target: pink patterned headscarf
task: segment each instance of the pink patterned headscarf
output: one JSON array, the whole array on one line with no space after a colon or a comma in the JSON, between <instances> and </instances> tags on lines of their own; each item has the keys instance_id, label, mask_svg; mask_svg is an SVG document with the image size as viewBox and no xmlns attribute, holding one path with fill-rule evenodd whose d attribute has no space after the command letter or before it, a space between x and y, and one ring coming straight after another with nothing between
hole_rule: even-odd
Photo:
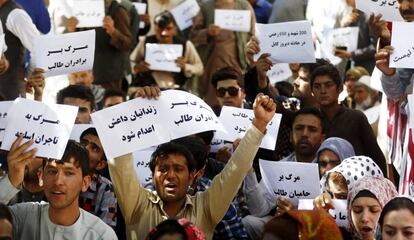
<instances>
[{"instance_id":1,"label":"pink patterned headscarf","mask_svg":"<svg viewBox=\"0 0 414 240\"><path fill-rule=\"evenodd\" d=\"M374 177L368 176L370 177L364 177L352 184L348 193L348 202L347 200L348 208L348 218L351 230L355 232L355 227L353 224L351 212L351 207L354 200L358 193L364 190L368 191L374 195L380 204L382 209L386 203L398 195L398 193L393 183L389 180L383 177L378 176Z\"/></svg>"}]
</instances>

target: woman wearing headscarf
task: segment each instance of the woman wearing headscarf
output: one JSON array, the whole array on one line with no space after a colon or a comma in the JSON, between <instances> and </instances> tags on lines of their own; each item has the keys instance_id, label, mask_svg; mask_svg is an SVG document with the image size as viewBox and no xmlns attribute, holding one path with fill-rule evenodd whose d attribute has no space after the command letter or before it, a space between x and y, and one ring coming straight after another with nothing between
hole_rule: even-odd
<instances>
[{"instance_id":1,"label":"woman wearing headscarf","mask_svg":"<svg viewBox=\"0 0 414 240\"><path fill-rule=\"evenodd\" d=\"M333 208L332 199L342 199L346 200L351 186L357 181L361 179L366 176L378 176L383 177L383 173L377 164L370 158L366 156L356 156L344 159L341 164L330 170L325 173L327 174L323 176L320 182L322 191L323 193L314 200L314 208L322 208L329 209Z\"/></svg>"},{"instance_id":2,"label":"woman wearing headscarf","mask_svg":"<svg viewBox=\"0 0 414 240\"><path fill-rule=\"evenodd\" d=\"M370 240L375 239L375 233L379 217L382 209L388 201L397 196L398 194L392 182L385 178L379 177L365 176L350 186L350 190L348 196L348 218L350 226L350 230L353 234L355 239Z\"/></svg>"},{"instance_id":3,"label":"woman wearing headscarf","mask_svg":"<svg viewBox=\"0 0 414 240\"><path fill-rule=\"evenodd\" d=\"M331 137L323 141L316 154L319 167L320 176L322 177L325 173L341 163L345 159L356 155L353 147L351 143L346 140L342 138L336 137Z\"/></svg>"}]
</instances>

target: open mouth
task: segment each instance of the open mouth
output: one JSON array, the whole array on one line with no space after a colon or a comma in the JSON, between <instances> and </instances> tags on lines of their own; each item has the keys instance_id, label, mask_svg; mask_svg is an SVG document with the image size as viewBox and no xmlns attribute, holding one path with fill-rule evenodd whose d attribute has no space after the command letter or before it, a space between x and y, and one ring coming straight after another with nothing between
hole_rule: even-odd
<instances>
[{"instance_id":1,"label":"open mouth","mask_svg":"<svg viewBox=\"0 0 414 240\"><path fill-rule=\"evenodd\" d=\"M368 234L372 233L373 229L371 227L365 226L366 227L362 227L361 230L362 234Z\"/></svg>"},{"instance_id":2,"label":"open mouth","mask_svg":"<svg viewBox=\"0 0 414 240\"><path fill-rule=\"evenodd\" d=\"M60 191L52 191L51 193L55 195L63 195L66 194Z\"/></svg>"},{"instance_id":3,"label":"open mouth","mask_svg":"<svg viewBox=\"0 0 414 240\"><path fill-rule=\"evenodd\" d=\"M175 191L177 187L178 186L174 183L169 183L165 185L165 187L166 191L170 192L171 191Z\"/></svg>"}]
</instances>

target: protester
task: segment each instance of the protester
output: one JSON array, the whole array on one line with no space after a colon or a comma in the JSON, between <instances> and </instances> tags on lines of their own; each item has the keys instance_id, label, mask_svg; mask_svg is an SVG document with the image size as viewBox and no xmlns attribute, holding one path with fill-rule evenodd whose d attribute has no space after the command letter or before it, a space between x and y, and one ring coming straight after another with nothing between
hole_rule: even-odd
<instances>
[{"instance_id":1,"label":"protester","mask_svg":"<svg viewBox=\"0 0 414 240\"><path fill-rule=\"evenodd\" d=\"M384 155L379 147L372 129L365 115L361 112L356 110L348 109L339 105L338 100L339 93L342 91L342 82L337 69L332 65L324 65L315 69L312 73L310 82L312 91L320 105L324 118L324 122L325 132L327 137L340 137L349 141L352 145L357 155L363 155L371 157L380 167L384 174L387 175L387 168Z\"/></svg>"},{"instance_id":2,"label":"protester","mask_svg":"<svg viewBox=\"0 0 414 240\"><path fill-rule=\"evenodd\" d=\"M70 140L67 145L61 160L44 160L41 178L43 182L45 195L49 202L33 203L21 203L10 207L13 217L13 236L17 239L53 239L57 238L70 239L117 239L113 230L98 218L79 208L79 194L88 188L90 181L89 173L88 152L79 144ZM0 203L6 203L18 193L19 189L17 188L23 181L24 171L25 165L35 157L36 149L27 151L34 141L28 141L21 145L23 138L21 134L13 144L8 155L9 172L7 176L0 179Z\"/></svg>"},{"instance_id":3,"label":"protester","mask_svg":"<svg viewBox=\"0 0 414 240\"><path fill-rule=\"evenodd\" d=\"M350 191L348 194L348 218L351 228L351 232L359 239L374 239L377 223L382 209L387 202L398 195L394 185L387 179L382 177L373 177L365 176L350 186Z\"/></svg>"},{"instance_id":4,"label":"protester","mask_svg":"<svg viewBox=\"0 0 414 240\"><path fill-rule=\"evenodd\" d=\"M414 204L413 200L406 197L396 197L388 202L384 207L382 211L378 222L381 229L382 240L401 239L411 240L414 239Z\"/></svg>"},{"instance_id":5,"label":"protester","mask_svg":"<svg viewBox=\"0 0 414 240\"><path fill-rule=\"evenodd\" d=\"M272 5L266 0L248 0L252 7L253 7L257 23L265 24L268 23L269 18L272 10Z\"/></svg>"},{"instance_id":6,"label":"protester","mask_svg":"<svg viewBox=\"0 0 414 240\"><path fill-rule=\"evenodd\" d=\"M344 84L344 88L342 92L340 93L339 98L339 102L343 105L349 108L355 108L355 103L353 99L353 87L356 82L363 76L369 75L368 71L364 68L359 66L356 66L346 71L345 75Z\"/></svg>"},{"instance_id":7,"label":"protester","mask_svg":"<svg viewBox=\"0 0 414 240\"><path fill-rule=\"evenodd\" d=\"M71 85L81 85L91 89L92 92L94 96L95 101L94 105L95 103L98 106L102 105L103 100L103 96L105 92L105 89L99 85L93 84L94 78L92 70L87 70L89 71L85 71L70 73L68 76L70 86Z\"/></svg>"},{"instance_id":8,"label":"protester","mask_svg":"<svg viewBox=\"0 0 414 240\"><path fill-rule=\"evenodd\" d=\"M100 172L107 168L107 160L99 137L95 128L89 128L82 132L80 139L80 143L88 150L89 158L89 175L91 179L90 185L86 191L81 193L79 199L79 206L83 209L102 219L106 223L110 226L115 227L117 222L116 215L117 217L117 202L111 181L99 173Z\"/></svg>"},{"instance_id":9,"label":"protester","mask_svg":"<svg viewBox=\"0 0 414 240\"><path fill-rule=\"evenodd\" d=\"M151 231L145 239L146 240L154 240L171 239L206 240L205 235L201 229L186 219L184 218L176 219L168 219L164 221L159 224L153 229Z\"/></svg>"},{"instance_id":10,"label":"protester","mask_svg":"<svg viewBox=\"0 0 414 240\"><path fill-rule=\"evenodd\" d=\"M365 176L380 177L384 177L382 172L374 161L368 157L364 156L355 156L348 158L344 159L341 164L330 170L326 172L326 175L322 177L320 182L323 193L314 200L314 204L315 208L322 208L329 209L334 208L332 203L332 199L347 199L348 193L351 187L357 181Z\"/></svg>"},{"instance_id":11,"label":"protester","mask_svg":"<svg viewBox=\"0 0 414 240\"><path fill-rule=\"evenodd\" d=\"M103 97L103 108L107 108L121 103L126 101L126 97L124 93L120 91L110 90L106 90Z\"/></svg>"},{"instance_id":12,"label":"protester","mask_svg":"<svg viewBox=\"0 0 414 240\"><path fill-rule=\"evenodd\" d=\"M363 76L354 84L353 89L353 94L355 102L355 109L358 110L363 111L371 108L377 105L379 105L379 98L378 93L376 90L372 89L370 84L371 82L371 77L367 76Z\"/></svg>"},{"instance_id":13,"label":"protester","mask_svg":"<svg viewBox=\"0 0 414 240\"><path fill-rule=\"evenodd\" d=\"M347 140L340 138L334 137L330 137L323 141L316 154L317 158L317 162L319 167L319 172L321 177L325 175L325 173L341 163L345 159L356 155L351 144Z\"/></svg>"},{"instance_id":14,"label":"protester","mask_svg":"<svg viewBox=\"0 0 414 240\"><path fill-rule=\"evenodd\" d=\"M80 124L84 124L91 123L91 119L90 114L94 111L95 107L95 103L94 96L90 88L80 85L70 85L65 88L60 90L57 94L57 98L56 102L59 104L63 104L75 106L79 107L78 112L75 123Z\"/></svg>"},{"instance_id":15,"label":"protester","mask_svg":"<svg viewBox=\"0 0 414 240\"><path fill-rule=\"evenodd\" d=\"M151 193L144 189L136 179L131 156L130 154L109 160L109 167L116 194L127 225L137 224L135 229L138 239L143 239L147 234L149 230L161 222L165 216L185 217L200 227L205 233L208 239L212 238L214 227L223 217L236 193L246 173L251 167L253 159L258 149L267 125L275 114L276 107L272 99L267 96L260 94L254 104L255 119L253 121L253 126L246 134L224 170L213 179L213 183L205 192L188 197L186 193L188 188L194 180L194 171L195 165L192 155L185 147L172 143L161 144L151 157L150 166L156 191ZM151 95L147 97L154 97L159 95Z\"/></svg>"},{"instance_id":16,"label":"protester","mask_svg":"<svg viewBox=\"0 0 414 240\"><path fill-rule=\"evenodd\" d=\"M157 86L164 89L167 88L177 88L182 87L193 77L200 76L203 72L203 64L192 42L177 37L177 27L173 15L167 10L156 15L154 19L155 33L154 35L149 35L139 43L131 55L131 60L133 63L133 73L136 74L135 81L131 84L134 86ZM146 55L149 54L147 48L147 44L177 44L183 46L183 55L176 59L176 63L181 71L177 73L168 71L162 71L150 70L151 66L145 60Z\"/></svg>"},{"instance_id":17,"label":"protester","mask_svg":"<svg viewBox=\"0 0 414 240\"><path fill-rule=\"evenodd\" d=\"M309 240L315 240L330 239L341 240L343 239L340 231L333 218L328 213L323 210L291 210L283 214L272 219L265 225L263 235L264 240L280 239L287 240L300 240L304 239Z\"/></svg>"},{"instance_id":18,"label":"protester","mask_svg":"<svg viewBox=\"0 0 414 240\"><path fill-rule=\"evenodd\" d=\"M253 9L246 0L233 0L227 1L205 0L200 5L201 9L198 14L193 20L193 27L190 36L191 41L194 43L205 66L203 76L199 79L198 86L198 94L211 106L217 106L218 104L215 94L215 90L210 82L212 74L220 68L230 66L241 72L245 69L247 63L245 47L250 37L254 35L255 17ZM223 29L214 24L214 9L250 10L251 14L250 32L235 32Z\"/></svg>"},{"instance_id":19,"label":"protester","mask_svg":"<svg viewBox=\"0 0 414 240\"><path fill-rule=\"evenodd\" d=\"M0 19L2 24L2 28L4 32L5 45L7 46L7 51L2 50L7 59L6 62L0 63L2 65L9 65L7 70L0 77L0 95L4 96L7 100L13 100L19 96L26 97L26 85L24 81L25 73L24 59L25 55L24 54L26 48L31 52L33 52L33 39L40 35L38 31L27 13L13 0L0 0Z\"/></svg>"},{"instance_id":20,"label":"protester","mask_svg":"<svg viewBox=\"0 0 414 240\"><path fill-rule=\"evenodd\" d=\"M276 198L272 191L270 193L263 180L259 184L254 171L250 171L245 179L244 186L244 191L246 198L248 207L251 214L243 219L243 223L245 226L251 239L259 239L263 230L263 225L272 217L268 215L275 206L278 214L281 214L293 208L293 204L286 198L282 197ZM279 161L290 162L302 162L307 163L316 162L316 153L320 145L324 139L321 114L317 109L311 108L304 108L297 112L293 122L292 131L290 139L295 149L294 153Z\"/></svg>"}]
</instances>

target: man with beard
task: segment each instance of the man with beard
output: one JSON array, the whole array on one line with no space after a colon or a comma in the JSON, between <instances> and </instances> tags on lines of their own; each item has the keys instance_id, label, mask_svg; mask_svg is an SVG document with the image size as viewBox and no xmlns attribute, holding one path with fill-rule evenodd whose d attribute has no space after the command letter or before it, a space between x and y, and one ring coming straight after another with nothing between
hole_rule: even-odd
<instances>
[{"instance_id":1,"label":"man with beard","mask_svg":"<svg viewBox=\"0 0 414 240\"><path fill-rule=\"evenodd\" d=\"M113 230L101 220L97 217L79 208L79 194L88 188L90 181L88 152L84 147L70 139L60 160L53 159L43 160L43 170L40 175L44 185L44 192L46 197L49 202L33 203L34 202L15 204L9 208L13 217L13 237L16 239L83 239L88 240L105 239L112 240L117 238ZM9 171L8 175L0 179L0 203L6 203L17 194L24 178L24 173L26 165L34 159L36 155L36 148L29 150L34 141L29 141L22 143L23 137L21 134L12 145L7 157L8 161Z\"/></svg>"},{"instance_id":2,"label":"man with beard","mask_svg":"<svg viewBox=\"0 0 414 240\"><path fill-rule=\"evenodd\" d=\"M265 223L273 217L269 214L276 204L278 215L292 208L294 206L287 199L282 197L276 198L273 193L269 192L263 182L258 183L255 173L252 171L245 177L244 192L246 197L249 210L252 215L243 218L243 223L251 239L260 239L263 229ZM293 122L290 140L294 147L294 152L287 157L281 160L287 162L300 162L309 163L316 162L316 152L323 141L325 137L323 130L321 112L315 108L303 108L296 113Z\"/></svg>"}]
</instances>

